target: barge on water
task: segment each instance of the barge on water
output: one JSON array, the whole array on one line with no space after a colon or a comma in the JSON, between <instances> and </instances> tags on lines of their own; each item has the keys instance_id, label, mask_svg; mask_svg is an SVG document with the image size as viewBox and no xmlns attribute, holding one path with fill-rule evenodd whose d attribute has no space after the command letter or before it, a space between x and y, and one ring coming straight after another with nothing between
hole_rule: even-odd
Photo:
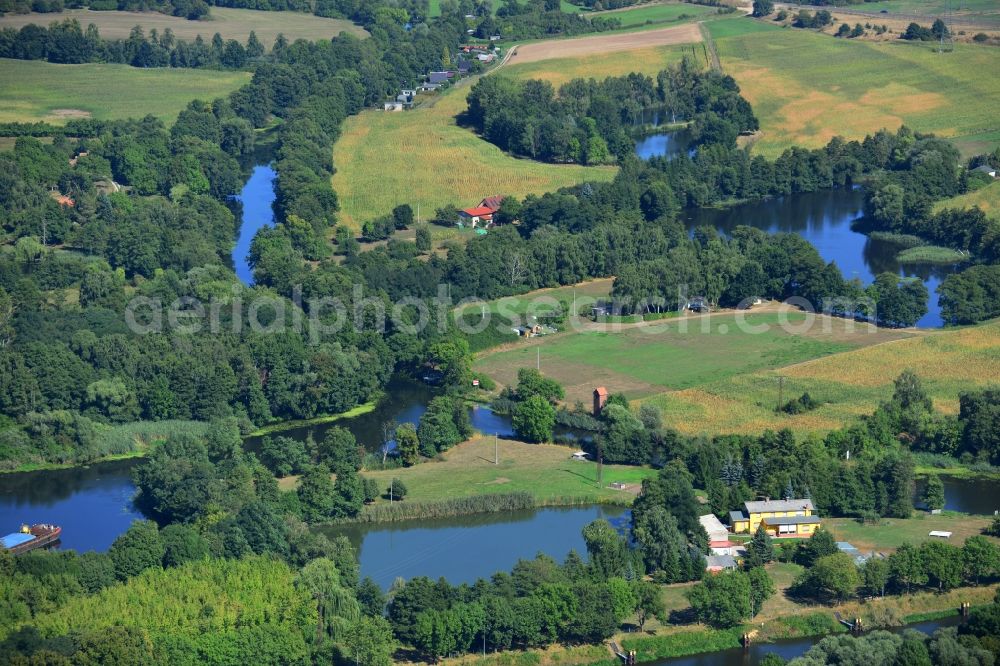
<instances>
[{"instance_id":1,"label":"barge on water","mask_svg":"<svg viewBox=\"0 0 1000 666\"><path fill-rule=\"evenodd\" d=\"M37 524L32 526L22 525L20 531L0 537L0 547L14 555L19 555L34 549L51 545L57 542L61 534L61 527L48 524Z\"/></svg>"}]
</instances>

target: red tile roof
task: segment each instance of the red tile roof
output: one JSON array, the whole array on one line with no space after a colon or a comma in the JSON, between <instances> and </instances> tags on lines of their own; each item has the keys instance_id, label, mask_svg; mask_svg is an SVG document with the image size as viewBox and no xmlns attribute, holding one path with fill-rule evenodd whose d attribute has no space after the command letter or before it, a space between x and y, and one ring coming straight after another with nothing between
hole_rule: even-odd
<instances>
[{"instance_id":1,"label":"red tile roof","mask_svg":"<svg viewBox=\"0 0 1000 666\"><path fill-rule=\"evenodd\" d=\"M599 395L604 396L608 395L608 390L604 387L599 387L595 389L595 393Z\"/></svg>"},{"instance_id":2,"label":"red tile roof","mask_svg":"<svg viewBox=\"0 0 1000 666\"><path fill-rule=\"evenodd\" d=\"M489 208L485 206L480 206L480 207L465 209L462 212L471 217L479 217L490 216L494 213L493 209Z\"/></svg>"}]
</instances>

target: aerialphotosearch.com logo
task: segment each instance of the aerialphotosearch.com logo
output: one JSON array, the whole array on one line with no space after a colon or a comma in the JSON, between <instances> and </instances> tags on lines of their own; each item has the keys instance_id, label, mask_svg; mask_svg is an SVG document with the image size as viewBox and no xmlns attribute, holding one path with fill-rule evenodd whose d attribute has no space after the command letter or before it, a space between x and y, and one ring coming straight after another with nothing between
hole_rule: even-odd
<instances>
[{"instance_id":1,"label":"aerialphotosearch.com logo","mask_svg":"<svg viewBox=\"0 0 1000 666\"><path fill-rule=\"evenodd\" d=\"M854 331L856 322L861 322L864 330L876 330L869 322L877 321L874 302L866 300L825 299L819 309L802 297L792 297L778 303L748 298L732 309L713 309L702 299L691 299L685 286L680 286L674 299L659 297L636 300L575 294L564 288L559 299L551 295L511 296L489 302L474 297L453 301L449 284L440 284L433 298L406 297L392 303L380 296L366 295L363 285L354 285L348 300L329 296L304 298L301 287L294 287L290 298L235 288L232 295L206 301L186 295L167 303L157 297L139 296L131 299L124 310L128 329L139 335L170 333L194 335L203 332L240 334L246 330L262 335L296 332L312 344L319 344L352 326L356 332L399 332L417 336L433 325L439 335L455 329L474 336L492 327L505 334L531 334L558 330L614 332L630 327L652 334L667 331L725 334L736 331L753 335L764 334L776 327L789 334L806 334L819 325L822 332L832 332L838 319L838 330Z\"/></svg>"}]
</instances>

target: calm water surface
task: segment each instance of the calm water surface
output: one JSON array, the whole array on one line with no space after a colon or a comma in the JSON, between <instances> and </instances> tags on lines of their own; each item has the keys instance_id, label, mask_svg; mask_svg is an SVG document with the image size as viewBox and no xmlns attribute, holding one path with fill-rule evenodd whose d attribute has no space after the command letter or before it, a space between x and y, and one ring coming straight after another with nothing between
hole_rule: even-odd
<instances>
[{"instance_id":1,"label":"calm water surface","mask_svg":"<svg viewBox=\"0 0 1000 666\"><path fill-rule=\"evenodd\" d=\"M916 323L921 327L939 327L943 324L936 289L944 278L957 270L959 266L920 264L901 265L894 257L900 248L891 244L873 240L850 229L851 222L862 216L864 194L861 189L840 189L797 194L720 209L693 209L686 211L686 224L690 230L700 226L711 226L724 233L731 233L735 227L742 225L758 228L771 233L782 232L797 233L815 246L825 261L834 261L846 279L857 278L868 285L878 273L890 272L909 277L919 277L930 291L928 313Z\"/></svg>"},{"instance_id":2,"label":"calm water surface","mask_svg":"<svg viewBox=\"0 0 1000 666\"><path fill-rule=\"evenodd\" d=\"M543 552L561 562L573 548L585 558L586 551L581 532L584 526L601 517L624 530L629 511L621 507L588 506L590 507L554 508L456 517L442 520L412 521L391 524L336 526L321 528L327 535L347 535L358 552L362 576L370 576L386 590L398 576L407 579L417 576L445 577L452 583L470 583L500 571L509 571L518 559L530 559Z\"/></svg>"},{"instance_id":3,"label":"calm water surface","mask_svg":"<svg viewBox=\"0 0 1000 666\"><path fill-rule=\"evenodd\" d=\"M237 276L244 284L253 285L253 273L247 261L253 237L261 227L274 225L274 217L272 205L275 199L273 184L277 174L269 165L259 165L254 167L250 177L246 183L238 198L242 204L242 225L232 255L233 262Z\"/></svg>"},{"instance_id":4,"label":"calm water surface","mask_svg":"<svg viewBox=\"0 0 1000 666\"><path fill-rule=\"evenodd\" d=\"M96 464L90 467L0 475L0 533L6 534L17 530L22 523L54 523L63 527L60 547L84 551L88 550L105 551L119 534L125 531L133 521L143 518L130 502L135 490L129 472L138 460L127 460Z\"/></svg>"},{"instance_id":5,"label":"calm water surface","mask_svg":"<svg viewBox=\"0 0 1000 666\"><path fill-rule=\"evenodd\" d=\"M941 476L945 494L945 510L974 514L993 515L995 511L1000 510L1000 479L978 478L968 479L946 476ZM919 500L926 485L926 479L918 479L916 484L915 503L919 504Z\"/></svg>"}]
</instances>

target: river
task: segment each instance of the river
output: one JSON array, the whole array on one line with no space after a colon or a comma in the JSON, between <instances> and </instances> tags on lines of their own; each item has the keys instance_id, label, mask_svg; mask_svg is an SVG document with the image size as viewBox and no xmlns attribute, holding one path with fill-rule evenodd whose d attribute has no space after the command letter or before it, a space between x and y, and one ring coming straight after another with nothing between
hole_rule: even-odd
<instances>
[{"instance_id":1,"label":"river","mask_svg":"<svg viewBox=\"0 0 1000 666\"><path fill-rule=\"evenodd\" d=\"M690 209L684 212L686 226L690 231L700 226L712 226L726 235L739 225L755 227L771 233L780 232L797 233L813 245L826 262L834 261L846 279L859 279L866 284L870 284L878 273L888 272L921 279L930 293L927 313L916 324L920 327L939 327L943 325L936 289L947 275L959 270L960 265L900 264L895 257L900 248L889 243L877 241L851 229L851 223L862 216L864 195L859 187L816 192L796 194L722 208ZM687 133L650 135L636 143L636 153L645 159L657 155L673 156L688 149Z\"/></svg>"},{"instance_id":2,"label":"river","mask_svg":"<svg viewBox=\"0 0 1000 666\"><path fill-rule=\"evenodd\" d=\"M238 278L245 284L253 285L253 274L248 262L251 243L257 231L263 227L274 225L274 215L272 205L276 197L273 186L277 174L268 164L254 166L250 176L237 199L242 203L242 224L232 254L233 265Z\"/></svg>"}]
</instances>

